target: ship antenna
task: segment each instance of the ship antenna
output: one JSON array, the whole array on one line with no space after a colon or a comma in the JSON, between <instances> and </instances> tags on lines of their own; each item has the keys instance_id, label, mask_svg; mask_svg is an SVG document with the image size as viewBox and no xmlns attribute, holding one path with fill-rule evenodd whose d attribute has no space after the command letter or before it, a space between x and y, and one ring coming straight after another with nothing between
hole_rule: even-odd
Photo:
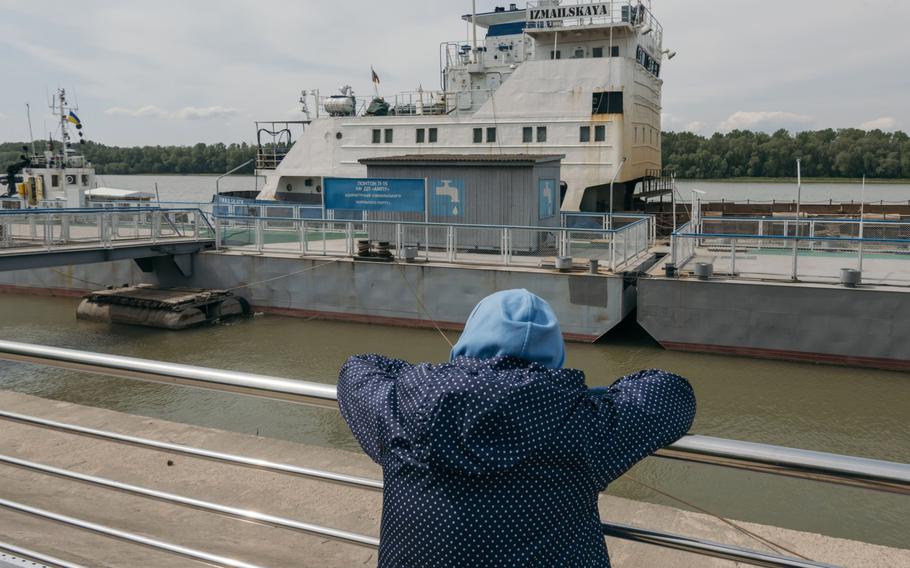
<instances>
[{"instance_id":1,"label":"ship antenna","mask_svg":"<svg viewBox=\"0 0 910 568\"><path fill-rule=\"evenodd\" d=\"M476 0L472 0L472 24L473 28L472 35L473 60L474 64L478 62L477 43L477 19L476 4Z\"/></svg>"},{"instance_id":2,"label":"ship antenna","mask_svg":"<svg viewBox=\"0 0 910 568\"><path fill-rule=\"evenodd\" d=\"M25 103L27 111L27 119L29 131L30 145L31 143L32 151L33 155L37 155L33 133L31 118L30 113L30 107L29 103Z\"/></svg>"}]
</instances>

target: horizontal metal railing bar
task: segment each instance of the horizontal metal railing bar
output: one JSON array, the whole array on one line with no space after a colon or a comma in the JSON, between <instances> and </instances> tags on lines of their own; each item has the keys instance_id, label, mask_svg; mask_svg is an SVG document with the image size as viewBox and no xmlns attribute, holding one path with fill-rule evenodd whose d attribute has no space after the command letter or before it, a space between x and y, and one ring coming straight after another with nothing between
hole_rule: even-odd
<instances>
[{"instance_id":1,"label":"horizontal metal railing bar","mask_svg":"<svg viewBox=\"0 0 910 568\"><path fill-rule=\"evenodd\" d=\"M150 207L110 208L92 207L90 208L79 208L57 209L53 208L39 209L0 209L0 216L36 216L60 214L77 214L91 216L119 213L126 214L146 214L152 212L192 212L201 211L198 207L180 208Z\"/></svg>"},{"instance_id":2,"label":"horizontal metal railing bar","mask_svg":"<svg viewBox=\"0 0 910 568\"><path fill-rule=\"evenodd\" d=\"M313 405L337 408L336 388L332 385L290 380L252 374L210 369L199 367L112 355L90 353L74 350L4 341L0 341L0 359L46 365L157 383L184 386Z\"/></svg>"},{"instance_id":3,"label":"horizontal metal railing bar","mask_svg":"<svg viewBox=\"0 0 910 568\"><path fill-rule=\"evenodd\" d=\"M0 359L59 367L167 384L195 387L306 404L312 404L337 409L337 391L334 385L314 383L133 358L6 341L0 341ZM728 468L743 462L743 469L771 465L790 468L794 474L805 470L838 478L855 479L910 487L910 465L869 459L698 436L688 436L665 450L678 452L672 459L682 459L686 456L699 456L698 463L710 458L722 459Z\"/></svg>"},{"instance_id":4,"label":"horizontal metal railing bar","mask_svg":"<svg viewBox=\"0 0 910 568\"><path fill-rule=\"evenodd\" d=\"M0 411L0 418L27 425L65 432L70 434L86 436L107 441L131 445L137 447L177 454L276 473L320 480L344 485L381 491L383 487L382 481L368 478L318 470L243 456L127 435L53 421L4 411Z\"/></svg>"},{"instance_id":5,"label":"horizontal metal railing bar","mask_svg":"<svg viewBox=\"0 0 910 568\"><path fill-rule=\"evenodd\" d=\"M435 228L443 228L452 227L470 229L477 229L500 230L504 229L536 231L562 231L575 233L614 234L626 231L640 224L650 222L650 218L642 218L634 222L615 229L567 227L553 226L486 225L480 224L461 224L409 221L385 220L318 219L306 219L287 217L268 217L228 216L215 214L215 220L234 220L252 222L296 222L337 224L372 225L396 225Z\"/></svg>"},{"instance_id":6,"label":"horizontal metal railing bar","mask_svg":"<svg viewBox=\"0 0 910 568\"><path fill-rule=\"evenodd\" d=\"M0 552L5 552L9 554L15 555L31 562L39 563L56 568L87 568L83 565L57 558L5 542L0 542Z\"/></svg>"},{"instance_id":7,"label":"horizontal metal railing bar","mask_svg":"<svg viewBox=\"0 0 910 568\"><path fill-rule=\"evenodd\" d=\"M865 219L836 217L801 217L798 219L795 217L770 217L766 216L748 217L732 217L728 216L718 217L704 216L702 222L751 222L756 223L759 221L766 223L782 222L793 223L798 222L801 224L824 224L828 223L877 225L882 224L897 224L910 225L910 220Z\"/></svg>"},{"instance_id":8,"label":"horizontal metal railing bar","mask_svg":"<svg viewBox=\"0 0 910 568\"><path fill-rule=\"evenodd\" d=\"M723 544L706 540L669 534L626 525L603 523L602 528L605 536L636 542L664 547L711 557L745 563L750 565L771 568L839 568L834 565L787 557Z\"/></svg>"},{"instance_id":9,"label":"horizontal metal railing bar","mask_svg":"<svg viewBox=\"0 0 910 568\"><path fill-rule=\"evenodd\" d=\"M850 237L821 237L799 236L777 235L760 235L725 233L674 233L673 237L705 239L720 238L726 239L749 240L780 240L814 242L844 242L867 243L900 244L906 244L910 245L910 238L906 239L886 239Z\"/></svg>"},{"instance_id":10,"label":"horizontal metal railing bar","mask_svg":"<svg viewBox=\"0 0 910 568\"><path fill-rule=\"evenodd\" d=\"M264 568L260 566L189 548L83 520L0 498L0 508L28 515L119 540L133 544L139 545L162 552L179 556L211 565L232 568Z\"/></svg>"},{"instance_id":11,"label":"horizontal metal railing bar","mask_svg":"<svg viewBox=\"0 0 910 568\"><path fill-rule=\"evenodd\" d=\"M138 486L20 459L0 454L0 464L18 468L119 492L241 520L248 522L301 532L353 544L374 548L378 547L379 539L346 531L298 521L250 510L227 506L171 493Z\"/></svg>"}]
</instances>

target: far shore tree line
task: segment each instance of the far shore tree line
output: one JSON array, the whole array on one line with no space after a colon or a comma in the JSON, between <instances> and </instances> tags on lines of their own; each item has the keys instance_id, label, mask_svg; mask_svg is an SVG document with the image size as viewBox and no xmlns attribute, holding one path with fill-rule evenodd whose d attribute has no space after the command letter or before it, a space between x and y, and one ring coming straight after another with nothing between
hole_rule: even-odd
<instances>
[{"instance_id":1,"label":"far shore tree line","mask_svg":"<svg viewBox=\"0 0 910 568\"><path fill-rule=\"evenodd\" d=\"M679 179L786 178L796 177L795 159L802 158L802 174L808 178L845 178L910 179L910 136L903 132L866 131L857 129L827 130L792 133L782 129L772 134L739 130L707 137L687 132L667 132L662 135L663 160L665 169L675 171ZM255 157L256 146L246 143L222 144L198 144L191 146L164 146L118 147L89 142L77 147L93 164L99 174L118 175L163 174L222 174ZM5 172L8 165L19 160L24 142L0 144L0 172ZM251 165L237 173L253 174ZM35 142L40 147L45 142Z\"/></svg>"}]
</instances>

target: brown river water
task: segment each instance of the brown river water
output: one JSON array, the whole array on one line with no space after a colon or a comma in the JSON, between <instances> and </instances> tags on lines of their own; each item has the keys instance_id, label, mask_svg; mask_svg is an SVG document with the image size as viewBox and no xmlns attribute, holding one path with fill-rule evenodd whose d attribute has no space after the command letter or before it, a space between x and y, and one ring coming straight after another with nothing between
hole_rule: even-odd
<instances>
[{"instance_id":1,"label":"brown river water","mask_svg":"<svg viewBox=\"0 0 910 568\"><path fill-rule=\"evenodd\" d=\"M688 377L697 391L699 411L692 433L910 463L910 374L664 351L635 326L627 326L602 345L569 345L567 365L585 371L590 385L605 385L627 373L646 368L663 368ZM415 361L442 361L448 357L448 347L437 332L264 316L179 333L76 321L76 300L0 294L0 338L12 340L329 383L334 382L339 367L351 354L375 352ZM652 458L635 467L635 475L641 480L714 513L732 518L910 549L910 498L696 465L676 463ZM203 426L350 450L359 448L336 411L223 394L95 376L72 371L0 362L0 387L43 397ZM609 490L614 495L678 507L677 503L622 479Z\"/></svg>"}]
</instances>

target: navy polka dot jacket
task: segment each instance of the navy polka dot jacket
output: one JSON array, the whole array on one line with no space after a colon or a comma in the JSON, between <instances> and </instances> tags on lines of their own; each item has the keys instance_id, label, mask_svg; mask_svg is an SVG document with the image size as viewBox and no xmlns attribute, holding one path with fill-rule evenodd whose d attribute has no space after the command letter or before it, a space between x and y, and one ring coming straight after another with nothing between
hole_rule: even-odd
<instances>
[{"instance_id":1,"label":"navy polka dot jacket","mask_svg":"<svg viewBox=\"0 0 910 568\"><path fill-rule=\"evenodd\" d=\"M696 407L693 390L684 378L662 371L645 371L623 378L609 388L587 389L582 371L552 369L511 357L484 359L460 357L445 365L412 364L375 355L352 357L341 370L337 395L342 413L366 453L384 469L385 486L379 567L609 567L610 563L601 529L597 503L598 494L639 460L682 437L692 425Z\"/></svg>"}]
</instances>

